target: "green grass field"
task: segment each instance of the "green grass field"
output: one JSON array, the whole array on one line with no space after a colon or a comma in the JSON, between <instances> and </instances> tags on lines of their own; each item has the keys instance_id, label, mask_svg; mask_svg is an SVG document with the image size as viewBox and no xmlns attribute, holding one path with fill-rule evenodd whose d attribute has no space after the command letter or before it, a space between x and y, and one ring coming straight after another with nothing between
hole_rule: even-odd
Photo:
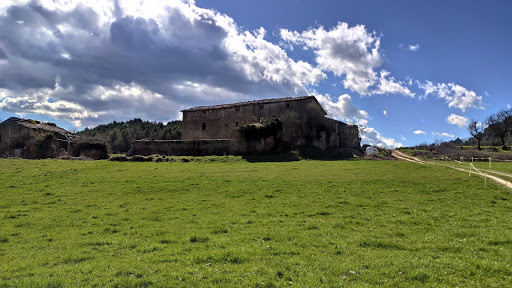
<instances>
[{"instance_id":1,"label":"green grass field","mask_svg":"<svg viewBox=\"0 0 512 288\"><path fill-rule=\"evenodd\" d=\"M512 196L510 191L493 183L484 184L483 180L452 169L394 161L314 161L249 163L244 161L201 163L146 163L95 161L28 160L0 159L0 287L58 287L77 286L120 287L196 287L200 286L271 287L297 286L301 287L338 286L357 287L512 287Z\"/></svg>"}]
</instances>

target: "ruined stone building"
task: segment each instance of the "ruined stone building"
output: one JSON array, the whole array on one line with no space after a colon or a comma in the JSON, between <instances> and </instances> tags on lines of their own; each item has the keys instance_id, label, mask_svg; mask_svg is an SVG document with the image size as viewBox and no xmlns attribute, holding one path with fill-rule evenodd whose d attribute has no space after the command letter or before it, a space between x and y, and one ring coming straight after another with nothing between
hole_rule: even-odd
<instances>
[{"instance_id":1,"label":"ruined stone building","mask_svg":"<svg viewBox=\"0 0 512 288\"><path fill-rule=\"evenodd\" d=\"M237 129L242 126L254 123L260 123L269 118L279 118L283 123L283 129L279 136L283 142L293 147L308 144L317 145L321 150L330 147L359 147L358 127L325 117L327 114L314 96L303 96L286 98L268 99L214 106L203 106L182 110L183 117L182 140L207 139L237 139Z\"/></svg>"},{"instance_id":2,"label":"ruined stone building","mask_svg":"<svg viewBox=\"0 0 512 288\"><path fill-rule=\"evenodd\" d=\"M41 121L11 117L0 124L0 157L12 157L32 159L63 157L69 156L76 157L82 156L93 159L103 159L108 158L106 146L99 143L80 143L77 135L57 126L53 123Z\"/></svg>"},{"instance_id":3,"label":"ruined stone building","mask_svg":"<svg viewBox=\"0 0 512 288\"><path fill-rule=\"evenodd\" d=\"M182 141L154 140L142 140L133 142L131 154L140 154L195 155L264 153L275 149L277 144L281 147L292 148L307 145L314 146L322 150L330 148L349 148L360 149L360 140L357 126L344 123L327 117L325 111L314 96L305 96L301 97L294 97L259 100L221 105L195 107L183 110L182 131ZM249 125L261 125L265 120L273 118L278 119L282 122L282 129L275 136L262 139L244 139L240 133L240 128Z\"/></svg>"}]
</instances>

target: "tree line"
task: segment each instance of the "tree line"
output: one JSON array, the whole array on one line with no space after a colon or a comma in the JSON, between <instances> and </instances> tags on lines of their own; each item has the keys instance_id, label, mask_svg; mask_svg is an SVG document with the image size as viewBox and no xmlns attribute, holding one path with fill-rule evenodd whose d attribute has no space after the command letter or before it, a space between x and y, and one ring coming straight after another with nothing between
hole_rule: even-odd
<instances>
[{"instance_id":1,"label":"tree line","mask_svg":"<svg viewBox=\"0 0 512 288\"><path fill-rule=\"evenodd\" d=\"M481 145L484 140L489 144L493 144L497 139L502 146L504 150L508 150L507 141L512 131L512 109L503 109L496 113L489 116L485 119L484 123L478 122L475 120L471 120L468 126L468 130L471 135L476 139L477 143L478 149L481 150Z\"/></svg>"},{"instance_id":2,"label":"tree line","mask_svg":"<svg viewBox=\"0 0 512 288\"><path fill-rule=\"evenodd\" d=\"M180 140L181 138L182 120L171 121L166 124L159 122L142 121L139 117L132 120L124 122L120 122L114 121L108 124L100 125L93 128L86 128L82 131L75 133L80 136L105 143L109 147L110 153L118 154L119 153L125 153L131 148L131 143L135 140L147 139L164 140Z\"/></svg>"}]
</instances>

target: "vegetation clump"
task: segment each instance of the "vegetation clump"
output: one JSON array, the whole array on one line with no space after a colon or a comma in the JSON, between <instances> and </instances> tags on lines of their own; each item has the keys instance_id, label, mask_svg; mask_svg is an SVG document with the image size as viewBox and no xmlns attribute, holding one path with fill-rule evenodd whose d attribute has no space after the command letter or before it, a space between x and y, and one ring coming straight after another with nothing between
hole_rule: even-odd
<instances>
[{"instance_id":1,"label":"vegetation clump","mask_svg":"<svg viewBox=\"0 0 512 288\"><path fill-rule=\"evenodd\" d=\"M276 137L280 131L282 131L283 126L283 122L278 118L269 118L260 123L256 123L248 124L238 128L238 132L247 140L255 140L264 139L270 137Z\"/></svg>"},{"instance_id":2,"label":"vegetation clump","mask_svg":"<svg viewBox=\"0 0 512 288\"><path fill-rule=\"evenodd\" d=\"M50 133L46 133L48 134L42 134L37 136L35 140L36 147L40 150L45 150L49 148L51 144L53 139L54 139L54 135Z\"/></svg>"},{"instance_id":3,"label":"vegetation clump","mask_svg":"<svg viewBox=\"0 0 512 288\"><path fill-rule=\"evenodd\" d=\"M134 119L126 122L120 122L114 121L108 124L98 126L94 128L86 128L82 131L77 132L77 135L99 141L107 144L111 153L116 154L125 153L131 148L131 143L135 140L147 139L166 140L177 140L181 139L182 121L171 121L166 124L159 122L144 121L139 118Z\"/></svg>"}]
</instances>

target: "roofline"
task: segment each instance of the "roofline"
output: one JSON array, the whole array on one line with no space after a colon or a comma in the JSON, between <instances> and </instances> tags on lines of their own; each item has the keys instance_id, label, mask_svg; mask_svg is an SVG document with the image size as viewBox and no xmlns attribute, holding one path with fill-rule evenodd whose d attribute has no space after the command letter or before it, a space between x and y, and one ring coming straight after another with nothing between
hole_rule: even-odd
<instances>
[{"instance_id":1,"label":"roofline","mask_svg":"<svg viewBox=\"0 0 512 288\"><path fill-rule=\"evenodd\" d=\"M277 103L294 101L298 101L313 98L321 108L325 115L327 115L326 111L323 108L314 95L308 95L306 96L293 97L275 98L265 99L249 101L225 104L206 106L199 106L186 109L179 111L182 112L187 112L207 110L218 109L222 109L236 107L252 105L257 104L262 104Z\"/></svg>"}]
</instances>

